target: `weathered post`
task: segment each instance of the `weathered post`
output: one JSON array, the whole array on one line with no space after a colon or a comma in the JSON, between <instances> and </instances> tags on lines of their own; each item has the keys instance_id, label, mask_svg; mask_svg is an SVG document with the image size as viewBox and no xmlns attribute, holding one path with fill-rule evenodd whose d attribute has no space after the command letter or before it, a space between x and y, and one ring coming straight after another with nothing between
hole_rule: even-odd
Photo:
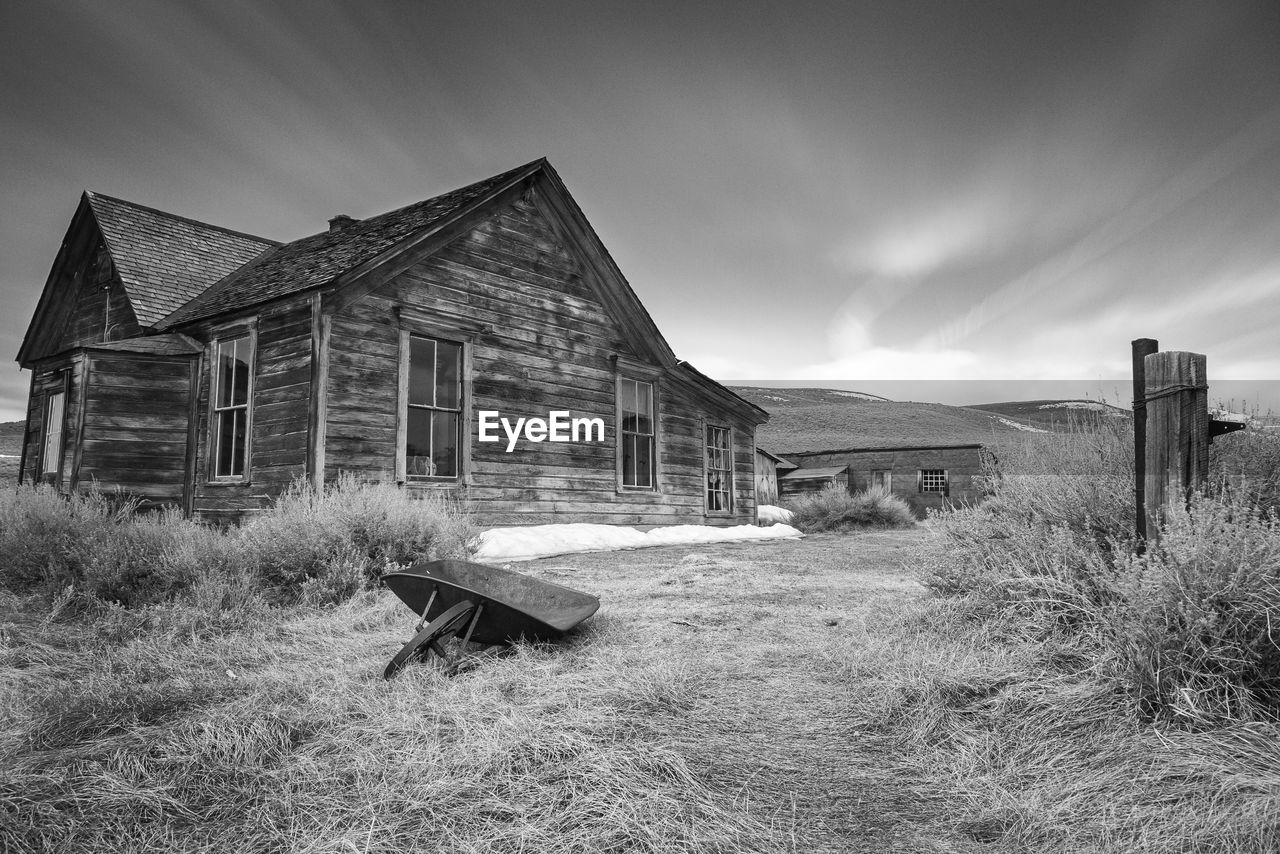
<instances>
[{"instance_id":1,"label":"weathered post","mask_svg":"<svg viewBox=\"0 0 1280 854\"><path fill-rule=\"evenodd\" d=\"M1134 460L1135 482L1135 524L1139 554L1144 550L1147 531L1144 496L1145 488L1146 423L1147 419L1145 399L1146 393L1144 360L1146 356L1158 352L1159 346L1156 340L1143 338L1132 341Z\"/></svg>"},{"instance_id":2,"label":"weathered post","mask_svg":"<svg viewBox=\"0 0 1280 854\"><path fill-rule=\"evenodd\" d=\"M1172 501L1186 502L1192 491L1203 486L1207 479L1209 426L1206 363L1205 355L1185 352L1157 352L1144 357L1146 423L1144 512L1149 539L1158 539L1160 525Z\"/></svg>"}]
</instances>

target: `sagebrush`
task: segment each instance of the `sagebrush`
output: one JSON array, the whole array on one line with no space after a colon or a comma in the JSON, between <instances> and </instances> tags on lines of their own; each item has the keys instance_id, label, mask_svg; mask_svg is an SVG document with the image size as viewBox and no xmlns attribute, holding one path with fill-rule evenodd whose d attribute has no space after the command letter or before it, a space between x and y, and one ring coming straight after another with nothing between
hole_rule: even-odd
<instances>
[{"instance_id":1,"label":"sagebrush","mask_svg":"<svg viewBox=\"0 0 1280 854\"><path fill-rule=\"evenodd\" d=\"M1185 508L1176 508L1162 526L1159 539L1143 550L1133 534L1132 433L1113 424L1064 436L1035 437L1020 448L1004 449L998 466L985 473L992 499L981 506L935 515L934 527L943 544L922 560L923 581L938 593L969 596L991 613L1015 614L1022 631L1041 637L1068 630L1092 643L1100 666L1123 686L1138 717L1158 717L1195 727L1280 718L1280 632L1271 627L1280 626L1280 533L1272 510L1257 503L1258 492L1235 485L1198 494ZM1280 441L1279 436L1252 441Z\"/></svg>"},{"instance_id":2,"label":"sagebrush","mask_svg":"<svg viewBox=\"0 0 1280 854\"><path fill-rule=\"evenodd\" d=\"M908 503L880 487L853 493L839 487L828 487L817 492L788 499L785 507L792 512L791 524L803 532L846 531L861 528L879 528L910 527L916 523Z\"/></svg>"},{"instance_id":3,"label":"sagebrush","mask_svg":"<svg viewBox=\"0 0 1280 854\"><path fill-rule=\"evenodd\" d=\"M374 583L387 568L426 558L466 556L473 531L468 512L450 501L433 496L414 499L392 485L360 482L345 475L323 489L297 482L270 508L244 525L220 531L183 518L174 510L141 512L136 500L96 490L63 496L48 486L24 486L0 491L0 586L19 595L39 594L51 599L67 589L130 607L161 603L180 595L216 610L244 604L262 594L275 601L337 602Z\"/></svg>"}]
</instances>

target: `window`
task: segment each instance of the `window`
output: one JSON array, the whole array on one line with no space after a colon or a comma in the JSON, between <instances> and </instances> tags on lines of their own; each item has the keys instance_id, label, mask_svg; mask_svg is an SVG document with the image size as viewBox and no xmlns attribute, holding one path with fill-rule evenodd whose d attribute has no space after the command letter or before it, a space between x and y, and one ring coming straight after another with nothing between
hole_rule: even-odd
<instances>
[{"instance_id":1,"label":"window","mask_svg":"<svg viewBox=\"0 0 1280 854\"><path fill-rule=\"evenodd\" d=\"M55 474L59 471L63 447L62 439L65 417L65 391L49 393L46 399L43 449L42 454L42 470L44 474Z\"/></svg>"},{"instance_id":2,"label":"window","mask_svg":"<svg viewBox=\"0 0 1280 854\"><path fill-rule=\"evenodd\" d=\"M622 487L654 488L654 397L652 384L627 378L620 378L618 387L620 416L619 438L621 445Z\"/></svg>"},{"instance_id":3,"label":"window","mask_svg":"<svg viewBox=\"0 0 1280 854\"><path fill-rule=\"evenodd\" d=\"M455 479L459 476L459 455L462 401L461 385L462 345L432 338L409 336L408 392L404 456L406 478L415 481Z\"/></svg>"},{"instance_id":4,"label":"window","mask_svg":"<svg viewBox=\"0 0 1280 854\"><path fill-rule=\"evenodd\" d=\"M919 492L947 494L947 475L946 470L936 469L921 469L919 473L918 480Z\"/></svg>"},{"instance_id":5,"label":"window","mask_svg":"<svg viewBox=\"0 0 1280 854\"><path fill-rule=\"evenodd\" d=\"M730 511L732 498L732 467L731 434L729 428L707 425L705 438L707 487L706 506L708 511Z\"/></svg>"},{"instance_id":6,"label":"window","mask_svg":"<svg viewBox=\"0 0 1280 854\"><path fill-rule=\"evenodd\" d=\"M213 398L212 417L213 473L214 479L244 479L247 466L253 367L252 335L246 334L238 337L216 341L213 369Z\"/></svg>"},{"instance_id":7,"label":"window","mask_svg":"<svg viewBox=\"0 0 1280 854\"><path fill-rule=\"evenodd\" d=\"M870 471L870 485L872 489L880 489L888 492L892 490L892 472L888 469L881 469Z\"/></svg>"}]
</instances>

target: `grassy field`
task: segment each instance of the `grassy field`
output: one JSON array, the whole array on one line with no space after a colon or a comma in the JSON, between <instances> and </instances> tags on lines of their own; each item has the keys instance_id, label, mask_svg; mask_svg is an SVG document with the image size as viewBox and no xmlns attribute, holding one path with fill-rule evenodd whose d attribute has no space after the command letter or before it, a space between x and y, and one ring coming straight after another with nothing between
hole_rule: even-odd
<instances>
[{"instance_id":1,"label":"grassy field","mask_svg":"<svg viewBox=\"0 0 1280 854\"><path fill-rule=\"evenodd\" d=\"M282 609L238 625L210 626L158 609L26 617L11 599L0 625L0 749L7 772L0 784L0 847L7 851L697 851L966 851L979 849L949 821L944 801L862 706L865 686L832 663L855 660L870 620L919 603L924 591L903 573L901 561L921 535L912 531L767 543L559 557L521 566L532 574L599 594L604 605L579 634L557 647L528 648L451 679L422 666L387 684L380 668L406 636L413 618L388 592L364 594L334 609Z\"/></svg>"},{"instance_id":2,"label":"grassy field","mask_svg":"<svg viewBox=\"0 0 1280 854\"><path fill-rule=\"evenodd\" d=\"M933 598L913 579L912 568L943 545L937 532L921 528L768 542L568 556L517 565L524 572L600 595L602 609L561 645L521 649L451 679L423 665L386 684L379 671L411 629L411 614L386 591L363 593L338 606L229 612L217 619L178 605L127 609L64 598L52 610L32 611L11 596L0 607L0 851L586 852L861 852L1274 851L1280 822L1280 727L1257 722L1208 733L1135 720L1123 691L1091 664L1089 648L1070 634L1027 633L1016 620L980 614L971 599Z\"/></svg>"}]
</instances>

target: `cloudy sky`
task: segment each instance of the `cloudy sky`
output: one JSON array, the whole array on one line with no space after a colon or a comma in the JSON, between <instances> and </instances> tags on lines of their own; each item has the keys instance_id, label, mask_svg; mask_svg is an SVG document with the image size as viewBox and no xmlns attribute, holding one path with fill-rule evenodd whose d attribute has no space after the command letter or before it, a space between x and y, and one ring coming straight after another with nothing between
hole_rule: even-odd
<instances>
[{"instance_id":1,"label":"cloudy sky","mask_svg":"<svg viewBox=\"0 0 1280 854\"><path fill-rule=\"evenodd\" d=\"M1110 393L1127 374L1131 338L1156 337L1164 348L1207 353L1212 381L1280 379L1280 6L1272 0L1196 2L650 2L231 2L7 0L0 6L0 351L13 358L82 189L91 189L228 227L286 241L322 230L332 214L373 215L547 155L679 355L720 380L791 380L884 392L883 380L1069 380ZM0 370L0 420L19 418L28 380L12 363Z\"/></svg>"}]
</instances>

